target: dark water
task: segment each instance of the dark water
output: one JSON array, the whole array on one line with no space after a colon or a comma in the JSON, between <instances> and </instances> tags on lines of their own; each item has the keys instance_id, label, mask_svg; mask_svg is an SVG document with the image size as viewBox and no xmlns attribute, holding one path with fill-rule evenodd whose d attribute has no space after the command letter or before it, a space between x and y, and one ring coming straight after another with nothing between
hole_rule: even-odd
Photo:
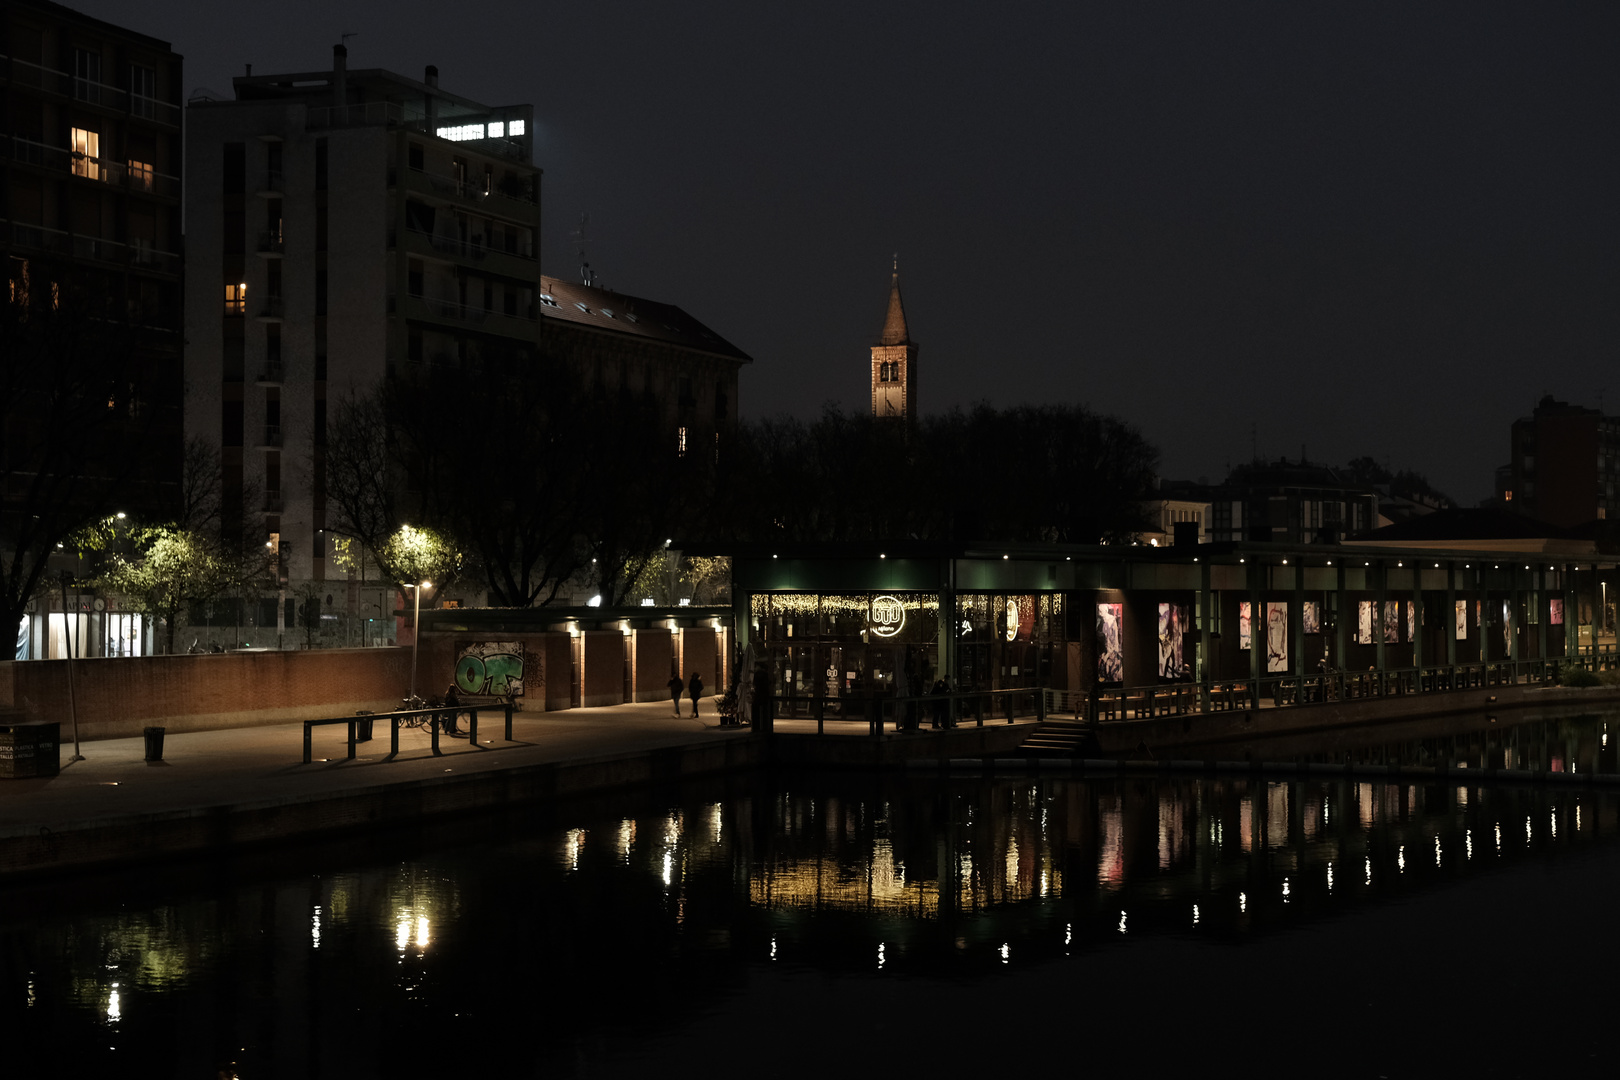
<instances>
[{"instance_id":1,"label":"dark water","mask_svg":"<svg viewBox=\"0 0 1620 1080\"><path fill-rule=\"evenodd\" d=\"M1616 1063L1620 794L1560 786L1273 782L1245 778L956 780L790 774L749 776L673 791L425 824L423 828L218 865L179 867L0 892L0 1046L35 1048L5 1075L243 1077L790 1075L1197 1069L1216 1073L1261 1067L1318 1075L1613 1075ZM1608 716L1485 728L1526 755L1581 765L1580 746L1606 753Z\"/></svg>"}]
</instances>

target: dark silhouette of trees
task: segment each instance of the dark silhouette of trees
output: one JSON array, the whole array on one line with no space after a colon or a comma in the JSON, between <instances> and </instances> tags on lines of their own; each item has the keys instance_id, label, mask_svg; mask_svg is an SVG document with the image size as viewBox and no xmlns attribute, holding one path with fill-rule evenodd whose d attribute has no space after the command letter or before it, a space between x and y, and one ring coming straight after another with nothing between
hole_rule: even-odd
<instances>
[{"instance_id":1,"label":"dark silhouette of trees","mask_svg":"<svg viewBox=\"0 0 1620 1080\"><path fill-rule=\"evenodd\" d=\"M848 541L914 538L963 542L979 540L1087 543L1123 540L1143 528L1142 505L1150 490L1158 452L1128 425L1077 406L1020 406L1001 410L983 405L920 419L915 426L829 408L813 423L779 417L743 426L737 452L724 478L725 523L738 538L757 540Z\"/></svg>"}]
</instances>

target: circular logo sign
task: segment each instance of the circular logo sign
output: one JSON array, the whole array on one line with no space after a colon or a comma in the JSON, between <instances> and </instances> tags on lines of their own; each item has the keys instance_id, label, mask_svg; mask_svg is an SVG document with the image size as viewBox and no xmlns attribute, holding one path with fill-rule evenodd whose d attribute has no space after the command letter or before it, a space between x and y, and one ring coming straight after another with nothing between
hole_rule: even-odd
<instances>
[{"instance_id":1,"label":"circular logo sign","mask_svg":"<svg viewBox=\"0 0 1620 1080\"><path fill-rule=\"evenodd\" d=\"M876 597L872 600L869 627L871 632L882 638L894 637L904 626L904 607L900 600L894 597L885 595Z\"/></svg>"}]
</instances>

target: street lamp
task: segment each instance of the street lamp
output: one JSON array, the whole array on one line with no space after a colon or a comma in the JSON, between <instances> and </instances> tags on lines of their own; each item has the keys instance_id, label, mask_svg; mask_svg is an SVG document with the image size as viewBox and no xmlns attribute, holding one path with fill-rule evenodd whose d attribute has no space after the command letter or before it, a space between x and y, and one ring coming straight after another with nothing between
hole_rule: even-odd
<instances>
[{"instance_id":1,"label":"street lamp","mask_svg":"<svg viewBox=\"0 0 1620 1080\"><path fill-rule=\"evenodd\" d=\"M420 590L424 587L431 587L432 583L428 580L409 586L414 589L415 603L413 619L413 640L410 685L410 701L413 707L418 699L415 690L416 685L417 663L420 629Z\"/></svg>"}]
</instances>

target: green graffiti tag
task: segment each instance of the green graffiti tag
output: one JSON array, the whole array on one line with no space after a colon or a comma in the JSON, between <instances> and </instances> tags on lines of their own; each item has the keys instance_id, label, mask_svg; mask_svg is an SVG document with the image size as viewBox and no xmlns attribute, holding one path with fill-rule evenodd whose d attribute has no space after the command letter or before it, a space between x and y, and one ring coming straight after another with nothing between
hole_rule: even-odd
<instances>
[{"instance_id":1,"label":"green graffiti tag","mask_svg":"<svg viewBox=\"0 0 1620 1080\"><path fill-rule=\"evenodd\" d=\"M522 695L524 667L521 648L516 642L476 643L464 649L455 664L454 682L458 690L466 694L496 696Z\"/></svg>"}]
</instances>

